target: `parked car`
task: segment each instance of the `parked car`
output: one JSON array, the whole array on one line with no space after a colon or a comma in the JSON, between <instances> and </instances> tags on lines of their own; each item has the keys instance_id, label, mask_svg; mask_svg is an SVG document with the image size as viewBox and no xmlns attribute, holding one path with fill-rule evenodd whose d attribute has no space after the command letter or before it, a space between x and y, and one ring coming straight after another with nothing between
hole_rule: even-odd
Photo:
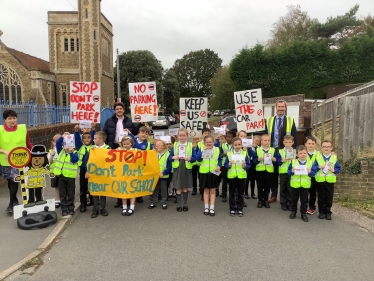
<instances>
[{"instance_id":1,"label":"parked car","mask_svg":"<svg viewBox=\"0 0 374 281\"><path fill-rule=\"evenodd\" d=\"M226 113L225 109L224 111L223 109L220 113L220 116L224 116Z\"/></svg>"},{"instance_id":2,"label":"parked car","mask_svg":"<svg viewBox=\"0 0 374 281\"><path fill-rule=\"evenodd\" d=\"M213 116L220 116L220 111L219 110L215 110L213 114Z\"/></svg>"},{"instance_id":3,"label":"parked car","mask_svg":"<svg viewBox=\"0 0 374 281\"><path fill-rule=\"evenodd\" d=\"M175 123L175 118L170 114L165 114L165 115L168 119L171 125L175 124L176 122Z\"/></svg>"},{"instance_id":4,"label":"parked car","mask_svg":"<svg viewBox=\"0 0 374 281\"><path fill-rule=\"evenodd\" d=\"M164 128L168 129L170 125L170 123L169 119L165 116L159 115L158 118L158 120L153 122L152 125L152 129L159 128Z\"/></svg>"},{"instance_id":5,"label":"parked car","mask_svg":"<svg viewBox=\"0 0 374 281\"><path fill-rule=\"evenodd\" d=\"M230 131L237 132L237 128L236 117L234 116L228 116L222 119L221 118L219 125L227 125L227 127Z\"/></svg>"}]
</instances>

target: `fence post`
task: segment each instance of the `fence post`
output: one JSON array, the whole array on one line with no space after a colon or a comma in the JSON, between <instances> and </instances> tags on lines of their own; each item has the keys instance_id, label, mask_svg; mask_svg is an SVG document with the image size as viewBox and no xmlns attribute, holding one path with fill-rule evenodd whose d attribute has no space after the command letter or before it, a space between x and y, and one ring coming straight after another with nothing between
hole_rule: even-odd
<instances>
[{"instance_id":1,"label":"fence post","mask_svg":"<svg viewBox=\"0 0 374 281\"><path fill-rule=\"evenodd\" d=\"M54 103L52 105L52 123L55 124L56 124L56 107Z\"/></svg>"},{"instance_id":2,"label":"fence post","mask_svg":"<svg viewBox=\"0 0 374 281\"><path fill-rule=\"evenodd\" d=\"M336 98L333 100L332 113L332 126L331 137L332 145L335 149L337 147L336 138L337 119L337 114L338 102L338 98Z\"/></svg>"},{"instance_id":3,"label":"fence post","mask_svg":"<svg viewBox=\"0 0 374 281\"><path fill-rule=\"evenodd\" d=\"M324 140L325 129L326 111L326 102L325 100L322 104L321 117L321 136L320 141L321 139L321 145Z\"/></svg>"},{"instance_id":4,"label":"fence post","mask_svg":"<svg viewBox=\"0 0 374 281\"><path fill-rule=\"evenodd\" d=\"M68 122L72 121L69 119L71 118L70 113L70 103L67 107L67 114L68 118L67 122Z\"/></svg>"},{"instance_id":5,"label":"fence post","mask_svg":"<svg viewBox=\"0 0 374 281\"><path fill-rule=\"evenodd\" d=\"M3 106L3 102L4 101L0 100L0 116L4 115L2 114ZM3 118L0 118L1 119L0 124L1 125L3 125Z\"/></svg>"},{"instance_id":6,"label":"fence post","mask_svg":"<svg viewBox=\"0 0 374 281\"><path fill-rule=\"evenodd\" d=\"M34 126L35 122L34 124L34 105L32 99L29 103L29 110L30 126Z\"/></svg>"}]
</instances>

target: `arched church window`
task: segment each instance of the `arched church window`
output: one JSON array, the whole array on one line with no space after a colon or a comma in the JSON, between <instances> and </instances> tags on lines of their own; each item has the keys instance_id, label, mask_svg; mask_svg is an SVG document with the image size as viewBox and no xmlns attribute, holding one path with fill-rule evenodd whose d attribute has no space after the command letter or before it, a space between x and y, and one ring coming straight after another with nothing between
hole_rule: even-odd
<instances>
[{"instance_id":1,"label":"arched church window","mask_svg":"<svg viewBox=\"0 0 374 281\"><path fill-rule=\"evenodd\" d=\"M71 40L71 50L69 51L74 52L74 38L69 39Z\"/></svg>"},{"instance_id":2,"label":"arched church window","mask_svg":"<svg viewBox=\"0 0 374 281\"><path fill-rule=\"evenodd\" d=\"M18 103L22 101L22 92L21 81L17 73L12 69L2 64L0 64L0 100L9 101L9 102Z\"/></svg>"},{"instance_id":3,"label":"arched church window","mask_svg":"<svg viewBox=\"0 0 374 281\"><path fill-rule=\"evenodd\" d=\"M67 52L69 51L69 41L66 37L64 40L64 51Z\"/></svg>"},{"instance_id":4,"label":"arched church window","mask_svg":"<svg viewBox=\"0 0 374 281\"><path fill-rule=\"evenodd\" d=\"M62 105L65 106L67 105L67 89L66 84L62 84L60 85L61 89L61 97Z\"/></svg>"}]
</instances>

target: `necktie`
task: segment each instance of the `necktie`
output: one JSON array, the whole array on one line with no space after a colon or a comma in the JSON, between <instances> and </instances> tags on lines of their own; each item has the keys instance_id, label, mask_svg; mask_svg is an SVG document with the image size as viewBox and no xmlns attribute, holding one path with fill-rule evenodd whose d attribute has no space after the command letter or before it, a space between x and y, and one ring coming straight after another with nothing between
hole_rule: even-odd
<instances>
[{"instance_id":1,"label":"necktie","mask_svg":"<svg viewBox=\"0 0 374 281\"><path fill-rule=\"evenodd\" d=\"M282 140L282 133L283 129L282 118L280 117L278 117L278 147L281 146Z\"/></svg>"}]
</instances>

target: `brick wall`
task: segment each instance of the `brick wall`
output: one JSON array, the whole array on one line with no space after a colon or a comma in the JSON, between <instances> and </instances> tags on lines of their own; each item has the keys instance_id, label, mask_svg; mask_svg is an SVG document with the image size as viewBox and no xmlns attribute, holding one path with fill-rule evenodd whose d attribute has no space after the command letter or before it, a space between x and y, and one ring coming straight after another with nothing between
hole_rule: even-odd
<instances>
[{"instance_id":1,"label":"brick wall","mask_svg":"<svg viewBox=\"0 0 374 281\"><path fill-rule=\"evenodd\" d=\"M357 175L341 174L337 176L337 181L335 185L335 198L343 198L350 197L356 199L370 199L374 198L374 161L362 161L361 164L362 169L362 173Z\"/></svg>"}]
</instances>

